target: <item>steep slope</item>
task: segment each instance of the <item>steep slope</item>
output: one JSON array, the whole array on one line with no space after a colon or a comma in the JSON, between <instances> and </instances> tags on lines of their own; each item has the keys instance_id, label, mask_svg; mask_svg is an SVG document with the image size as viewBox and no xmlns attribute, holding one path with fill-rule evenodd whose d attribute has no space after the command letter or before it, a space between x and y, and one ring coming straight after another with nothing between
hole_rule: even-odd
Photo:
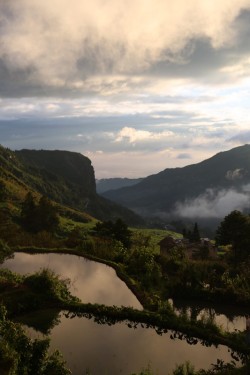
<instances>
[{"instance_id":1,"label":"steep slope","mask_svg":"<svg viewBox=\"0 0 250 375\"><path fill-rule=\"evenodd\" d=\"M146 178L141 182L134 186L104 193L104 196L128 207L138 213L148 216L166 214L175 214L177 206L193 200L209 192L214 192L209 195L216 194L216 191L226 191L231 189L240 192L250 183L250 145L246 145L238 147L226 152L222 152L200 163L181 168L167 169L155 175L152 175Z\"/></svg>"},{"instance_id":2,"label":"steep slope","mask_svg":"<svg viewBox=\"0 0 250 375\"><path fill-rule=\"evenodd\" d=\"M85 221L91 220L90 215L101 220L113 220L121 218L130 225L134 225L143 224L143 220L131 211L117 204L99 196L96 192L94 170L89 159L80 154L66 151L36 151L32 150L12 151L3 147L0 144L0 204L1 214L7 217L18 217L21 205L25 198L27 192L31 191L38 199L40 195L45 195L58 204L59 212L66 216Z\"/></svg>"},{"instance_id":3,"label":"steep slope","mask_svg":"<svg viewBox=\"0 0 250 375\"><path fill-rule=\"evenodd\" d=\"M15 151L15 155L21 164L24 165L27 173L22 177L26 182L41 193L48 196L55 201L73 206L78 205L78 208L84 209L88 202L95 193L95 184L94 171L90 160L86 157L77 153L64 151L30 150L23 150L19 151Z\"/></svg>"},{"instance_id":4,"label":"steep slope","mask_svg":"<svg viewBox=\"0 0 250 375\"><path fill-rule=\"evenodd\" d=\"M25 166L17 157L15 152L5 148L0 145L0 216L4 218L6 223L9 219L15 221L19 216L21 206L28 192L32 193L36 200L40 199L41 194L35 187L39 180L39 172L37 171L37 176L29 173L28 169ZM59 203L57 206L58 212L61 216L65 216L76 220L76 221L85 222L91 221L93 218L85 212L65 206Z\"/></svg>"},{"instance_id":5,"label":"steep slope","mask_svg":"<svg viewBox=\"0 0 250 375\"><path fill-rule=\"evenodd\" d=\"M19 175L23 182L34 190L61 204L69 206L85 212L101 220L121 218L129 224L135 224L142 223L141 219L131 211L101 197L96 192L95 179L94 170L89 159L79 153L64 151L30 150L22 150L13 152L13 157L22 169Z\"/></svg>"}]
</instances>

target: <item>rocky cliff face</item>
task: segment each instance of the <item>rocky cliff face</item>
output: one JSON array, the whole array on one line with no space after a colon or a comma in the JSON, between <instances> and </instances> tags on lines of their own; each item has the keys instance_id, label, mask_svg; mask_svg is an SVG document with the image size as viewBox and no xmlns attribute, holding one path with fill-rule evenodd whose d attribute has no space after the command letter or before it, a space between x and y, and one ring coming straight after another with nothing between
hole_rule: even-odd
<instances>
[{"instance_id":1,"label":"rocky cliff face","mask_svg":"<svg viewBox=\"0 0 250 375\"><path fill-rule=\"evenodd\" d=\"M26 150L14 151L15 158L20 165L19 176L28 186L58 203L72 207L85 212L101 220L112 220L121 218L129 224L137 224L143 221L130 210L99 196L96 192L95 173L90 160L86 157L79 153L66 151L30 150Z\"/></svg>"},{"instance_id":2,"label":"rocky cliff face","mask_svg":"<svg viewBox=\"0 0 250 375\"><path fill-rule=\"evenodd\" d=\"M66 183L79 186L84 194L88 196L89 195L95 194L96 190L95 181L94 169L89 159L81 154L80 153L65 151L31 150L24 149L26 150L14 151L19 160L26 165L29 170L39 170L41 175L48 173L51 179L62 179Z\"/></svg>"}]
</instances>

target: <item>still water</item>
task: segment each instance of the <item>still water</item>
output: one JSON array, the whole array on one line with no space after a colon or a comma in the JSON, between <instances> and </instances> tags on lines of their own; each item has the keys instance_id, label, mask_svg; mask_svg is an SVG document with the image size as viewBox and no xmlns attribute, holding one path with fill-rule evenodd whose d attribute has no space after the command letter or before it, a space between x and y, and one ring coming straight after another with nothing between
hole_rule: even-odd
<instances>
[{"instance_id":1,"label":"still water","mask_svg":"<svg viewBox=\"0 0 250 375\"><path fill-rule=\"evenodd\" d=\"M246 316L249 312L249 309L236 306L214 305L212 306L207 303L200 303L192 301L176 300L168 300L173 307L177 315L184 314L197 320L204 319L210 319L224 330L229 332L240 331L244 331L246 328Z\"/></svg>"},{"instance_id":2,"label":"still water","mask_svg":"<svg viewBox=\"0 0 250 375\"><path fill-rule=\"evenodd\" d=\"M142 307L138 300L128 288L124 282L119 279L113 269L103 264L88 260L84 258L73 255L61 254L36 254L32 255L24 253L15 253L14 258L8 260L1 266L7 268L15 272L22 274L34 273L44 268L48 268L54 271L64 279L70 279L70 290L73 295L81 299L82 302L91 303L97 303L109 305L126 306L130 306L140 310Z\"/></svg>"},{"instance_id":3,"label":"still water","mask_svg":"<svg viewBox=\"0 0 250 375\"><path fill-rule=\"evenodd\" d=\"M207 368L219 358L227 362L231 361L231 356L226 347L220 346L218 348L202 346L199 342L195 345L190 345L184 340L171 340L170 332L159 336L154 329L139 327L135 329L130 328L124 323L112 325L99 325L92 319L76 317L72 319L67 318L62 311L55 319L55 312L53 317L56 324L51 324L50 335L52 348L56 348L61 351L73 375L84 375L89 370L91 375L128 375L134 372L138 372L149 364L156 375L167 375L175 366L188 360L197 368ZM122 281L117 277L113 269L102 264L86 260L80 257L70 255L44 254L29 255L24 253L16 253L14 258L5 262L3 266L20 273L31 273L45 267L52 269L64 278L70 278L72 282L71 292L80 298L83 302L102 303L109 305L117 305L132 306L137 309L142 307L135 297ZM33 313L25 319L27 326L39 327L39 320L43 320L43 315L40 311L37 315ZM31 337L40 337L43 335L33 328L26 328Z\"/></svg>"},{"instance_id":4,"label":"still water","mask_svg":"<svg viewBox=\"0 0 250 375\"><path fill-rule=\"evenodd\" d=\"M68 319L60 312L60 323L52 329L50 334L52 347L60 350L63 354L64 358L74 375L84 375L88 369L91 375L129 375L140 371L149 364L155 375L166 375L175 368L175 365L188 361L194 364L197 369L202 368L209 368L212 363L216 363L217 357L227 362L232 359L225 346L216 347L205 347L200 344L192 345L187 344L185 340L171 340L170 336L170 332L161 336L156 333L154 329L138 327L137 329L129 328L125 323L121 323L110 326L108 325L100 325L91 320L84 318L78 318ZM37 337L37 333L33 329L29 329L30 336Z\"/></svg>"}]
</instances>

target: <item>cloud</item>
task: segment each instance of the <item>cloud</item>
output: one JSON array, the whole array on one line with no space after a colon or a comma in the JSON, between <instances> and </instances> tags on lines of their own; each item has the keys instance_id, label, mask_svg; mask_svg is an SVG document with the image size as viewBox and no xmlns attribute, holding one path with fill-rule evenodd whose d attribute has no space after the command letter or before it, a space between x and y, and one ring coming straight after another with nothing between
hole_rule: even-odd
<instances>
[{"instance_id":1,"label":"cloud","mask_svg":"<svg viewBox=\"0 0 250 375\"><path fill-rule=\"evenodd\" d=\"M250 131L244 131L240 132L229 139L229 141L238 141L244 144L245 143L246 143L250 142Z\"/></svg>"},{"instance_id":2,"label":"cloud","mask_svg":"<svg viewBox=\"0 0 250 375\"><path fill-rule=\"evenodd\" d=\"M39 92L42 96L54 95L57 89L73 95L98 89L90 78L99 74L101 86L105 86L105 75L112 75L140 75L161 63L168 69L178 65L184 71L183 67L192 61L192 55L199 54L198 41L205 41L213 51L228 50L238 45L245 30L241 27L235 27L236 23L244 24L246 20L241 16L250 6L250 0L225 0L205 2L198 0L168 0L128 1L118 0L94 0L90 2L75 0L44 0L38 3L31 0L0 0L0 75L3 80L2 92L12 96L16 87L16 96L21 88L31 95ZM45 86L47 90L41 91Z\"/></svg>"},{"instance_id":3,"label":"cloud","mask_svg":"<svg viewBox=\"0 0 250 375\"><path fill-rule=\"evenodd\" d=\"M69 0L0 0L0 122L1 144L14 149L29 148L65 149L84 153L89 152L95 160L98 174L122 176L144 176L169 167L180 167L190 163L194 163L237 145L250 141L249 125L250 59L250 0L203 0L95 0L89 1ZM115 169L110 154L117 158ZM110 163L109 171L104 163ZM130 170L132 163L137 169Z\"/></svg>"},{"instance_id":4,"label":"cloud","mask_svg":"<svg viewBox=\"0 0 250 375\"><path fill-rule=\"evenodd\" d=\"M130 143L134 143L143 141L158 140L174 135L175 134L171 131L165 131L157 133L149 132L151 131L139 130L134 129L136 128L128 127L124 127L118 134L115 140L115 142L120 142L126 140Z\"/></svg>"},{"instance_id":5,"label":"cloud","mask_svg":"<svg viewBox=\"0 0 250 375\"><path fill-rule=\"evenodd\" d=\"M181 153L176 156L178 160L179 159L191 159L191 154L187 153Z\"/></svg>"},{"instance_id":6,"label":"cloud","mask_svg":"<svg viewBox=\"0 0 250 375\"><path fill-rule=\"evenodd\" d=\"M242 179L247 172L248 171L244 171L244 169L237 168L239 169L231 170L227 171L226 175L226 179L233 181L236 180Z\"/></svg>"},{"instance_id":7,"label":"cloud","mask_svg":"<svg viewBox=\"0 0 250 375\"><path fill-rule=\"evenodd\" d=\"M249 185L243 186L241 192L234 189L227 189L219 190L207 189L205 193L192 200L187 200L184 202L179 202L176 204L175 213L177 215L186 218L221 218L229 213L234 210L242 210L250 206L250 198Z\"/></svg>"}]
</instances>

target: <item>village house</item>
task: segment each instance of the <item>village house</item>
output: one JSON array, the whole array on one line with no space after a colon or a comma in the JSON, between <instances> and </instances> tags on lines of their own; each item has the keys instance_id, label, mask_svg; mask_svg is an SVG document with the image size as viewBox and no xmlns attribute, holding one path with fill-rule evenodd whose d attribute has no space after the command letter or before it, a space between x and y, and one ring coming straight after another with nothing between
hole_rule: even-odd
<instances>
[{"instance_id":1,"label":"village house","mask_svg":"<svg viewBox=\"0 0 250 375\"><path fill-rule=\"evenodd\" d=\"M198 257L203 252L207 256L205 257L213 259L217 258L217 249L215 245L207 238L201 238L199 242L192 242L186 238L175 238L169 235L168 235L157 244L160 246L160 255L168 255L171 249L175 247L180 247L184 250L186 254L189 259L194 259Z\"/></svg>"}]
</instances>

